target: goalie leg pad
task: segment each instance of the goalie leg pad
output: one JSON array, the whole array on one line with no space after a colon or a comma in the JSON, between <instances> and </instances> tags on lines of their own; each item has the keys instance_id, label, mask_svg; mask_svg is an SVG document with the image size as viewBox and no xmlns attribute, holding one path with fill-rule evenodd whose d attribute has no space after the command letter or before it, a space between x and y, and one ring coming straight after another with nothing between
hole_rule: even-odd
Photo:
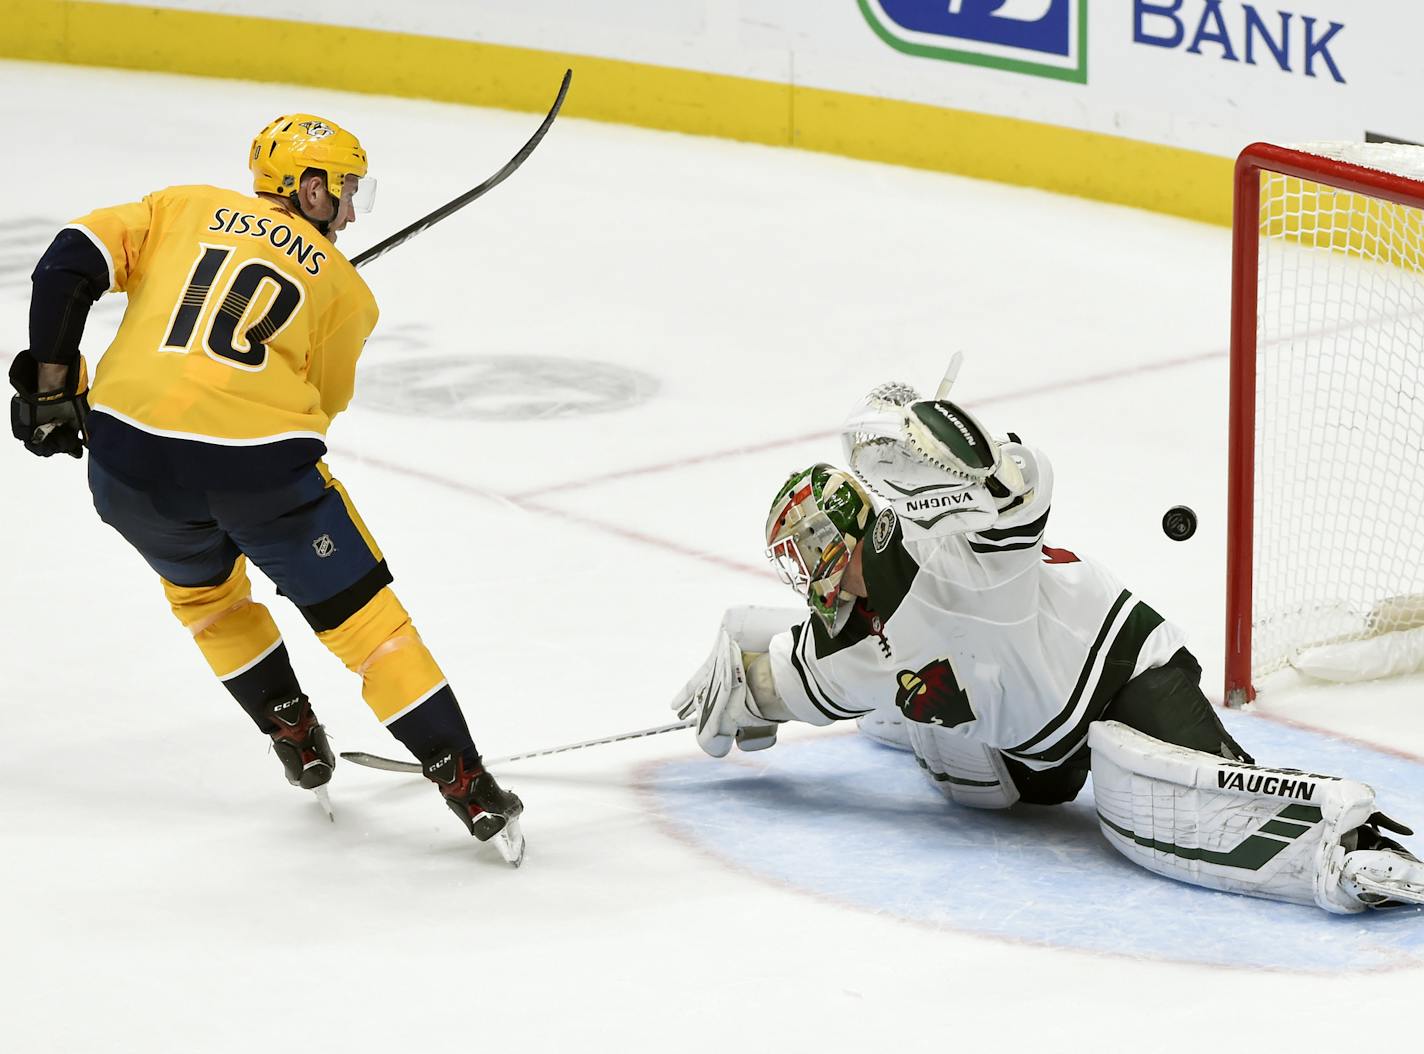
<instances>
[{"instance_id":1,"label":"goalie leg pad","mask_svg":"<svg viewBox=\"0 0 1424 1054\"><path fill-rule=\"evenodd\" d=\"M1340 778L1245 764L1158 741L1117 722L1095 722L1089 732L1095 800L1103 834L1125 857L1158 874L1204 887L1320 907L1341 914L1363 911L1366 906L1343 882L1347 853L1341 837L1369 822L1375 809L1373 790L1365 784Z\"/></svg>"},{"instance_id":2,"label":"goalie leg pad","mask_svg":"<svg viewBox=\"0 0 1424 1054\"><path fill-rule=\"evenodd\" d=\"M906 726L912 749L918 761L945 796L959 805L984 809L1005 809L1019 801L1019 792L999 752L942 726L907 721Z\"/></svg>"}]
</instances>

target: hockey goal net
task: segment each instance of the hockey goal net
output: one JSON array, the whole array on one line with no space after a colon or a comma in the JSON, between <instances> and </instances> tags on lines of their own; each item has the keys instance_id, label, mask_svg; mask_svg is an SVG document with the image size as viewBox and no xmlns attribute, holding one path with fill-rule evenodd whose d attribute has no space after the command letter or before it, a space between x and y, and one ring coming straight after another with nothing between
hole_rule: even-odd
<instances>
[{"instance_id":1,"label":"hockey goal net","mask_svg":"<svg viewBox=\"0 0 1424 1054\"><path fill-rule=\"evenodd\" d=\"M1334 680L1362 679L1424 665L1424 407L1424 148L1392 144L1333 143L1291 148L1256 143L1241 153L1236 166L1231 374L1226 699L1237 706L1255 697L1254 683L1289 665Z\"/></svg>"}]
</instances>

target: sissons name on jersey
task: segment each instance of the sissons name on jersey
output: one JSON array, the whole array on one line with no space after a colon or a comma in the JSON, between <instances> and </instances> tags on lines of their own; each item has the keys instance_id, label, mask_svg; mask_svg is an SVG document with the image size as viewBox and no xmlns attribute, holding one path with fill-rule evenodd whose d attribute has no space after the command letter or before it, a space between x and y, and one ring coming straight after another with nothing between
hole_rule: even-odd
<instances>
[{"instance_id":1,"label":"sissons name on jersey","mask_svg":"<svg viewBox=\"0 0 1424 1054\"><path fill-rule=\"evenodd\" d=\"M272 218L225 208L216 208L212 223L207 227L208 231L248 236L268 240L273 247L284 252L287 257L295 257L309 275L318 276L321 272L321 262L327 258L327 254L317 249L289 226L281 223L274 224Z\"/></svg>"}]
</instances>

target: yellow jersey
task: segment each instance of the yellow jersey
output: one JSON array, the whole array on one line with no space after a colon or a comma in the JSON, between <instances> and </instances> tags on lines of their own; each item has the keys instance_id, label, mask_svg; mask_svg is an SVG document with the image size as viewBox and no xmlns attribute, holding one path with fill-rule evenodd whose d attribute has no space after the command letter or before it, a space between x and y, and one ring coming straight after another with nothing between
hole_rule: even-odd
<instances>
[{"instance_id":1,"label":"yellow jersey","mask_svg":"<svg viewBox=\"0 0 1424 1054\"><path fill-rule=\"evenodd\" d=\"M352 398L357 359L379 316L374 297L351 263L305 219L266 199L205 185L159 190L139 202L95 210L69 226L91 240L106 258L110 291L125 291L129 301L119 330L98 365L91 391L90 448L100 459L153 478L172 475L176 457L188 484L221 490L227 482L246 488L278 473L312 464L325 451L324 436L331 421Z\"/></svg>"}]
</instances>

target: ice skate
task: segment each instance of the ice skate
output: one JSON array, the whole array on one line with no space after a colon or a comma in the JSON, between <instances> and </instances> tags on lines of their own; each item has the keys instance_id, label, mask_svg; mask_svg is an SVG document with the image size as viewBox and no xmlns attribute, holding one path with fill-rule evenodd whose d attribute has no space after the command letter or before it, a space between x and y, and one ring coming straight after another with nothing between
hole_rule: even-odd
<instances>
[{"instance_id":1,"label":"ice skate","mask_svg":"<svg viewBox=\"0 0 1424 1054\"><path fill-rule=\"evenodd\" d=\"M525 844L519 821L523 808L521 800L514 794L500 788L494 777L479 765L467 769L465 759L452 752L444 751L422 764L422 770L425 776L437 784L449 807L461 820L472 835L481 841L492 841L506 862L518 868L524 858Z\"/></svg>"},{"instance_id":2,"label":"ice skate","mask_svg":"<svg viewBox=\"0 0 1424 1054\"><path fill-rule=\"evenodd\" d=\"M1381 848L1350 852L1346 857L1341 878L1342 886L1370 908L1380 909L1424 904L1424 863L1401 848Z\"/></svg>"},{"instance_id":3,"label":"ice skate","mask_svg":"<svg viewBox=\"0 0 1424 1054\"><path fill-rule=\"evenodd\" d=\"M275 701L267 706L267 717L279 727L271 735L274 750L281 761L289 784L313 791L319 804L334 823L334 815L326 785L331 778L335 760L322 725L318 723L305 694Z\"/></svg>"}]
</instances>

